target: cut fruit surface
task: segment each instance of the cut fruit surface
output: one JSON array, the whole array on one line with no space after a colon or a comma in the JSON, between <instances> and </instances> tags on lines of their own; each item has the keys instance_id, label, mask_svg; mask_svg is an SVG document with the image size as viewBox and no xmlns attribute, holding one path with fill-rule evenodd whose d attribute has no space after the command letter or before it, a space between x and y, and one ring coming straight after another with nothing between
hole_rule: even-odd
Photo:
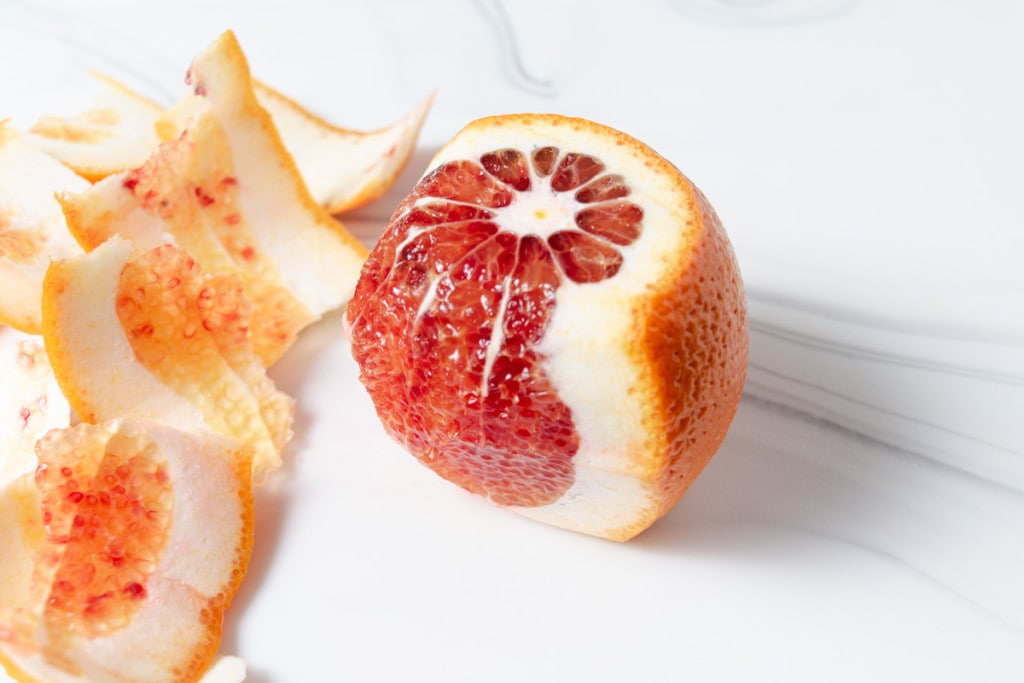
<instances>
[{"instance_id":1,"label":"cut fruit surface","mask_svg":"<svg viewBox=\"0 0 1024 683\"><path fill-rule=\"evenodd\" d=\"M190 432L207 430L245 442L254 449L253 476L260 482L281 463L280 452L290 436L295 402L272 386L248 338L248 302L237 277L205 275L185 251L168 244L140 254L126 241L116 236L88 254L52 264L43 285L44 340L56 376L71 405L84 421L97 422L122 417L163 423Z\"/></svg>"},{"instance_id":2,"label":"cut fruit surface","mask_svg":"<svg viewBox=\"0 0 1024 683\"><path fill-rule=\"evenodd\" d=\"M57 191L83 191L89 184L50 156L28 144L20 135L0 120L0 322L25 332L38 333L40 329L40 310L39 305L42 281L51 258L62 258L81 253L81 248L68 232L63 213L54 196Z\"/></svg>"},{"instance_id":3,"label":"cut fruit surface","mask_svg":"<svg viewBox=\"0 0 1024 683\"><path fill-rule=\"evenodd\" d=\"M717 215L700 192L677 169L639 141L596 123L553 115L509 115L478 120L465 128L435 157L430 170L401 205L365 265L347 314L361 377L388 432L430 468L463 487L538 520L622 541L645 529L674 504L720 446L738 403L745 376L748 340L745 301L736 259Z\"/></svg>"},{"instance_id":4,"label":"cut fruit surface","mask_svg":"<svg viewBox=\"0 0 1024 683\"><path fill-rule=\"evenodd\" d=\"M87 424L50 432L38 445L39 464L30 493L21 495L21 512L34 511L33 523L20 525L21 534L2 540L17 557L32 559L30 577L21 569L22 593L0 591L0 661L18 681L198 682L210 666L219 645L222 616L245 573L252 545L253 505L250 475L252 452L235 441L212 435L190 435L158 424L114 421L96 425Z\"/></svg>"},{"instance_id":5,"label":"cut fruit surface","mask_svg":"<svg viewBox=\"0 0 1024 683\"><path fill-rule=\"evenodd\" d=\"M62 162L84 178L94 182L111 174L141 165L159 142L155 126L163 108L138 94L112 78L93 73L100 91L90 110L69 117L47 116L40 119L26 133L27 141Z\"/></svg>"}]
</instances>

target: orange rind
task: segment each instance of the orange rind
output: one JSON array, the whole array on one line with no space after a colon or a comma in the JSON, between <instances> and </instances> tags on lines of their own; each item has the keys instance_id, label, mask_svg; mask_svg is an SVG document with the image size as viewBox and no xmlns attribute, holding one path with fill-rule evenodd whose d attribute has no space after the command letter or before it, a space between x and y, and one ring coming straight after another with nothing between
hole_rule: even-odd
<instances>
[{"instance_id":1,"label":"orange rind","mask_svg":"<svg viewBox=\"0 0 1024 683\"><path fill-rule=\"evenodd\" d=\"M41 341L37 338L8 338L0 340L0 399L0 488L22 475L32 472L36 467L35 442L51 429L67 427L70 423L70 407L56 382Z\"/></svg>"},{"instance_id":2,"label":"orange rind","mask_svg":"<svg viewBox=\"0 0 1024 683\"><path fill-rule=\"evenodd\" d=\"M234 36L228 32L193 62L189 77L202 101L180 136L158 147L142 167L107 178L82 193L63 195L62 202L71 231L86 249L94 249L115 233L128 238L144 250L164 241L168 235L195 257L209 274L240 277L253 308L250 331L255 349L266 367L274 363L294 341L301 329L348 301L367 250L310 197L267 112L257 103L245 58Z\"/></svg>"},{"instance_id":3,"label":"orange rind","mask_svg":"<svg viewBox=\"0 0 1024 683\"><path fill-rule=\"evenodd\" d=\"M100 90L91 108L81 113L66 117L46 116L40 119L26 131L25 136L28 142L56 158L87 180L94 182L111 174L141 165L159 142L155 124L162 112L163 108L110 77L92 72Z\"/></svg>"},{"instance_id":4,"label":"orange rind","mask_svg":"<svg viewBox=\"0 0 1024 683\"><path fill-rule=\"evenodd\" d=\"M272 117L286 147L293 157L315 200L333 214L340 214L360 207L382 196L394 183L408 162L433 100L431 94L395 124L373 131L359 131L338 127L308 111L298 103L266 85L256 82L256 91L259 101Z\"/></svg>"},{"instance_id":5,"label":"orange rind","mask_svg":"<svg viewBox=\"0 0 1024 683\"><path fill-rule=\"evenodd\" d=\"M94 249L115 234L127 238L140 250L152 249L171 238L201 263L205 273L239 277L252 304L252 318L249 333L256 352L266 366L273 364L296 339L299 331L320 317L291 294L272 259L252 238L252 221L240 208L241 194L253 192L275 193L275 187L263 188L239 181L226 136L210 112L203 112L180 138L157 147L149 160L138 169L108 177L83 192L60 196L69 230L86 249ZM282 202L290 201L290 197L279 197ZM261 216L252 219L259 224Z\"/></svg>"},{"instance_id":6,"label":"orange rind","mask_svg":"<svg viewBox=\"0 0 1024 683\"><path fill-rule=\"evenodd\" d=\"M120 682L184 683L201 680L213 662L219 645L223 614L244 576L251 551L254 515L250 473L252 452L237 442L210 434L194 435L156 424L117 420L96 425L88 424L51 432L36 446L40 463L34 477L23 477L0 494L1 543L0 568L8 579L0 590L0 662L19 683ZM218 675L237 681L237 663L227 662Z\"/></svg>"},{"instance_id":7,"label":"orange rind","mask_svg":"<svg viewBox=\"0 0 1024 683\"><path fill-rule=\"evenodd\" d=\"M318 315L340 307L349 299L367 250L318 204L312 199L300 174L286 150L270 116L257 99L246 58L233 33L228 31L193 61L187 80L197 94L203 97L228 139L239 184L239 204L242 214L249 217L251 238L262 252L272 259L289 290L303 305Z\"/></svg>"},{"instance_id":8,"label":"orange rind","mask_svg":"<svg viewBox=\"0 0 1024 683\"><path fill-rule=\"evenodd\" d=\"M258 102L271 118L285 148L291 156L313 199L332 214L340 214L363 206L380 197L392 186L408 163L433 100L433 95L426 98L397 122L392 125L373 131L360 131L337 126L311 112L296 101L264 83L253 79L253 90ZM187 127L189 119L203 108L203 99L193 94L182 98L161 116L156 125L160 137L166 141L174 139Z\"/></svg>"},{"instance_id":9,"label":"orange rind","mask_svg":"<svg viewBox=\"0 0 1024 683\"><path fill-rule=\"evenodd\" d=\"M20 134L0 120L0 293L0 322L27 333L39 333L41 323L39 306L42 280L51 259L68 257L83 251L68 231L60 206L54 198L55 193L63 191L80 191L88 187L88 183L56 160L27 143Z\"/></svg>"},{"instance_id":10,"label":"orange rind","mask_svg":"<svg viewBox=\"0 0 1024 683\"><path fill-rule=\"evenodd\" d=\"M247 333L249 305L237 277L204 274L191 256L171 243L140 253L121 237L112 238L88 254L51 264L43 286L43 337L57 380L75 411L86 422L125 418L157 422L190 432L211 431L250 445L254 449L253 476L258 483L281 465L281 451L290 437L295 401L274 388L253 349Z\"/></svg>"}]
</instances>

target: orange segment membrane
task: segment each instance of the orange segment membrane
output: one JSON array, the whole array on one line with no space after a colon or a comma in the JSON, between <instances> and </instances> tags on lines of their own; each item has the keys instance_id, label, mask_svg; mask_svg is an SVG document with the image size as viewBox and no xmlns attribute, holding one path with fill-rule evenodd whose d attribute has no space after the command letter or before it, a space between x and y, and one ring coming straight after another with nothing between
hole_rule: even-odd
<instances>
[{"instance_id":1,"label":"orange segment membrane","mask_svg":"<svg viewBox=\"0 0 1024 683\"><path fill-rule=\"evenodd\" d=\"M168 539L173 492L165 466L152 445L144 446L125 436L116 436L107 441L107 433L83 427L48 440L48 447L41 448L36 480L42 495L42 517L48 539L41 571L52 572L52 583L44 614L50 634L95 638L127 625L147 594L147 582Z\"/></svg>"},{"instance_id":2,"label":"orange segment membrane","mask_svg":"<svg viewBox=\"0 0 1024 683\"><path fill-rule=\"evenodd\" d=\"M569 408L561 401L542 367L543 356L535 349L543 337L555 307L557 290L567 280L583 285L615 277L623 262L621 248L635 242L642 230L643 209L626 199L631 192L621 176L605 174L604 162L590 155L563 152L549 145L525 154L517 149L499 149L478 159L448 162L424 177L396 214L367 263L350 307L354 354L385 427L425 464L458 485L508 506L539 506L558 500L575 480L572 459L580 445ZM502 211L533 192L540 197L563 195L560 206L569 201L576 211L552 231L506 221ZM382 349L385 340L405 340Z\"/></svg>"}]
</instances>

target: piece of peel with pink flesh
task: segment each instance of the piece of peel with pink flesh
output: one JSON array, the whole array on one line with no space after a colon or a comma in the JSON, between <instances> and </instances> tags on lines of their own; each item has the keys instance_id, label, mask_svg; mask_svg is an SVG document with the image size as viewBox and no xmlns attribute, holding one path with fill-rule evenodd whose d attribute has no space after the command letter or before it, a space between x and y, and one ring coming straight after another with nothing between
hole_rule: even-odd
<instances>
[{"instance_id":1,"label":"piece of peel with pink flesh","mask_svg":"<svg viewBox=\"0 0 1024 683\"><path fill-rule=\"evenodd\" d=\"M260 483L281 464L281 451L291 434L295 401L272 386L247 336L248 302L237 278L204 274L190 255L170 244L139 254L121 237L114 237L88 254L52 264L43 286L43 336L54 372L69 402L83 420L90 422L127 418L158 422L190 432L209 431L239 440L254 448L253 477Z\"/></svg>"},{"instance_id":2,"label":"piece of peel with pink flesh","mask_svg":"<svg viewBox=\"0 0 1024 683\"><path fill-rule=\"evenodd\" d=\"M260 251L271 259L289 291L307 308L317 315L339 308L350 298L367 251L348 231L311 197L305 183L285 147L271 117L258 101L246 58L233 33L227 31L193 61L187 77L196 94L203 97L228 139L239 188L238 201L240 212L249 219L249 236Z\"/></svg>"},{"instance_id":3,"label":"piece of peel with pink flesh","mask_svg":"<svg viewBox=\"0 0 1024 683\"><path fill-rule=\"evenodd\" d=\"M156 148L145 164L134 170L106 178L85 192L64 195L61 200L71 231L87 250L97 247L112 235L121 234L143 250L165 241L168 234L200 262L206 272L217 275L239 276L253 307L250 332L255 349L266 367L272 364L291 346L301 329L348 301L367 251L344 227L313 201L266 111L257 102L245 57L232 34L227 33L196 59L190 72L200 103L181 134Z\"/></svg>"},{"instance_id":4,"label":"piece of peel with pink flesh","mask_svg":"<svg viewBox=\"0 0 1024 683\"><path fill-rule=\"evenodd\" d=\"M253 306L249 332L254 348L266 367L273 364L294 342L300 330L320 317L306 307L289 291L271 256L262 251L252 236L254 222L258 224L263 218L241 212L241 194L255 191L273 195L277 189L240 182L228 139L212 112L205 111L191 121L190 127L175 140L159 145L148 160L137 169L108 177L82 192L63 194L60 199L71 232L87 250L96 248L115 234L127 238L140 250L149 250L171 238L200 262L205 273L239 277ZM276 226L280 230L289 230L292 226ZM280 196L281 203L292 199Z\"/></svg>"},{"instance_id":5,"label":"piece of peel with pink flesh","mask_svg":"<svg viewBox=\"0 0 1024 683\"><path fill-rule=\"evenodd\" d=\"M82 191L89 184L50 156L30 145L12 128L0 120L0 293L0 324L6 324L25 332L38 333L40 329L40 310L39 305L42 281L51 258L64 258L81 252L81 248L68 232L62 211L54 196L57 191Z\"/></svg>"},{"instance_id":6,"label":"piece of peel with pink flesh","mask_svg":"<svg viewBox=\"0 0 1024 683\"><path fill-rule=\"evenodd\" d=\"M234 441L211 435L193 435L150 423L117 421L53 431L38 444L40 468L35 477L17 480L23 490L6 489L0 496L0 524L6 532L0 539L5 551L0 562L23 590L0 590L0 661L17 681L96 682L148 681L174 683L203 680L219 646L222 617L246 570L252 543L253 503L250 479L251 451ZM220 666L220 680L240 681L238 661Z\"/></svg>"}]
</instances>

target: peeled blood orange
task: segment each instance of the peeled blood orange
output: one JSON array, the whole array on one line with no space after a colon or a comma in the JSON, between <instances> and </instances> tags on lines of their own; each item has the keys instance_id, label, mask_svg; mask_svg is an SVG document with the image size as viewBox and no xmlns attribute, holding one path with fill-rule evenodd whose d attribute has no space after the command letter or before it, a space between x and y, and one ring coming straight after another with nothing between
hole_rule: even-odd
<instances>
[{"instance_id":1,"label":"peeled blood orange","mask_svg":"<svg viewBox=\"0 0 1024 683\"><path fill-rule=\"evenodd\" d=\"M399 207L365 265L346 315L361 376L386 430L422 462L461 487L546 523L622 541L647 528L672 507L720 446L737 407L745 377L748 349L745 298L736 259L720 220L702 193L671 164L640 142L620 132L589 121L553 115L505 115L473 121L436 155L429 171Z\"/></svg>"}]
</instances>

